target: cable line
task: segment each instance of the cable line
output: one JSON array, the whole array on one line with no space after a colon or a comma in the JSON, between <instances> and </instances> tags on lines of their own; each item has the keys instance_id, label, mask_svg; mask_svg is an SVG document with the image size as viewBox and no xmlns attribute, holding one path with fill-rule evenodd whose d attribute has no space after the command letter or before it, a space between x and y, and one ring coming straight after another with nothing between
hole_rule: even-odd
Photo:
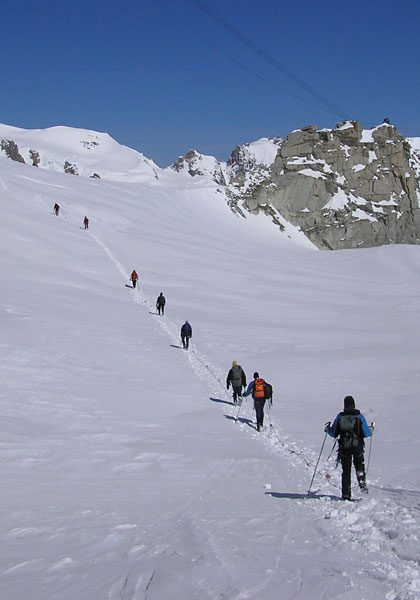
<instances>
[{"instance_id":1,"label":"cable line","mask_svg":"<svg viewBox=\"0 0 420 600\"><path fill-rule=\"evenodd\" d=\"M225 57L238 66L260 80L281 92L297 100L320 110L331 112L330 108L313 102L286 90L272 81L264 77L246 65L223 50L208 39L196 29L180 18L165 4L160 0L156 0L157 3L177 21L192 32Z\"/></svg>"},{"instance_id":2,"label":"cable line","mask_svg":"<svg viewBox=\"0 0 420 600\"><path fill-rule=\"evenodd\" d=\"M262 58L272 66L284 74L295 83L325 105L333 113L345 119L349 118L347 114L340 108L325 97L313 87L284 65L268 52L261 47L226 20L219 15L213 10L200 0L188 0L194 5L218 23L223 28Z\"/></svg>"}]
</instances>

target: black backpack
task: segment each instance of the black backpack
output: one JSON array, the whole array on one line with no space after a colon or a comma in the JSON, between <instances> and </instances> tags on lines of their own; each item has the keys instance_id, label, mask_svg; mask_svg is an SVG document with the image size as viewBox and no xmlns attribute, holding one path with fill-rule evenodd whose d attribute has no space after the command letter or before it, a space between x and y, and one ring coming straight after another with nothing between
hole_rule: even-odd
<instances>
[{"instance_id":1,"label":"black backpack","mask_svg":"<svg viewBox=\"0 0 420 600\"><path fill-rule=\"evenodd\" d=\"M360 420L358 415L343 413L345 414L340 415L338 425L339 425L340 439L340 447L345 450L350 450L355 448L359 446L360 442Z\"/></svg>"},{"instance_id":2,"label":"black backpack","mask_svg":"<svg viewBox=\"0 0 420 600\"><path fill-rule=\"evenodd\" d=\"M264 397L266 400L270 400L272 401L273 390L272 385L265 381L264 382Z\"/></svg>"}]
</instances>

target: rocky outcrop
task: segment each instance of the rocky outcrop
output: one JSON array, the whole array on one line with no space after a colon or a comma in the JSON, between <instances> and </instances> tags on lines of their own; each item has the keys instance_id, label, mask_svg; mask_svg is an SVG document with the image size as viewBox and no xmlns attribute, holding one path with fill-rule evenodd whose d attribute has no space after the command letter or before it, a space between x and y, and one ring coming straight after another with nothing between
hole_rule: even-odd
<instances>
[{"instance_id":1,"label":"rocky outcrop","mask_svg":"<svg viewBox=\"0 0 420 600\"><path fill-rule=\"evenodd\" d=\"M12 140L8 140L2 139L0 143L0 150L4 152L7 158L21 163L25 163L24 159L19 152L18 145Z\"/></svg>"},{"instance_id":2,"label":"rocky outcrop","mask_svg":"<svg viewBox=\"0 0 420 600\"><path fill-rule=\"evenodd\" d=\"M77 165L74 163L70 163L70 161L66 160L65 160L63 165L63 169L65 173L75 175L79 175Z\"/></svg>"},{"instance_id":3,"label":"rocky outcrop","mask_svg":"<svg viewBox=\"0 0 420 600\"><path fill-rule=\"evenodd\" d=\"M177 161L172 168L195 176L209 177L224 189L229 207L239 214L264 212L282 230L281 223L286 221L297 227L318 247L324 249L337 249L374 246L393 243L420 243L420 213L419 209L420 191L420 139L406 139L387 121L367 131L357 120L340 123L333 129L321 129L314 124L291 132L284 141L279 138L261 140L235 147L227 162L222 163L211 157L192 151Z\"/></svg>"},{"instance_id":4,"label":"rocky outcrop","mask_svg":"<svg viewBox=\"0 0 420 600\"><path fill-rule=\"evenodd\" d=\"M274 208L285 219L300 228L319 248L330 249L363 247L394 243L420 243L420 222L418 169L420 164L420 157L415 154L410 144L393 125L385 123L370 130L364 130L358 121L339 123L335 129L329 130L312 125L290 133L284 141L271 167L269 176L242 197L243 207L252 212L266 211L267 206Z\"/></svg>"},{"instance_id":5,"label":"rocky outcrop","mask_svg":"<svg viewBox=\"0 0 420 600\"><path fill-rule=\"evenodd\" d=\"M30 159L32 160L32 166L38 167L38 166L40 162L40 156L38 151L33 149L30 149L29 152Z\"/></svg>"},{"instance_id":6,"label":"rocky outcrop","mask_svg":"<svg viewBox=\"0 0 420 600\"><path fill-rule=\"evenodd\" d=\"M226 186L229 179L226 168L226 164L219 161L214 157L202 154L196 150L191 150L186 154L178 158L170 168L175 171L181 173L187 173L193 177L198 176L204 176L208 177L221 186Z\"/></svg>"}]
</instances>

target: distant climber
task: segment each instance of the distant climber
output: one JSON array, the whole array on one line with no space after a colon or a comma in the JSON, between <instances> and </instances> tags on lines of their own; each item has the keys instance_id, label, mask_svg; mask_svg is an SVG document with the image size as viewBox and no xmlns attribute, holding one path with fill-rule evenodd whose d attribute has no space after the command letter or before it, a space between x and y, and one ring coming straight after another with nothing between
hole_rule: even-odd
<instances>
[{"instance_id":1,"label":"distant climber","mask_svg":"<svg viewBox=\"0 0 420 600\"><path fill-rule=\"evenodd\" d=\"M166 302L166 300L163 294L163 292L161 292L157 299L156 304L156 308L158 312L159 315L164 315L164 309Z\"/></svg>"},{"instance_id":2,"label":"distant climber","mask_svg":"<svg viewBox=\"0 0 420 600\"><path fill-rule=\"evenodd\" d=\"M86 230L89 229L89 220L87 216L85 216L83 221L84 225L84 229Z\"/></svg>"},{"instance_id":3,"label":"distant climber","mask_svg":"<svg viewBox=\"0 0 420 600\"><path fill-rule=\"evenodd\" d=\"M131 274L130 279L132 283L132 287L135 289L138 281L138 275L134 269Z\"/></svg>"},{"instance_id":4,"label":"distant climber","mask_svg":"<svg viewBox=\"0 0 420 600\"><path fill-rule=\"evenodd\" d=\"M189 345L189 341L192 336L192 328L188 321L185 321L181 328L181 334L182 344L184 349L188 349Z\"/></svg>"},{"instance_id":5,"label":"distant climber","mask_svg":"<svg viewBox=\"0 0 420 600\"><path fill-rule=\"evenodd\" d=\"M53 209L56 216L58 216L59 215L60 207L57 203L55 203Z\"/></svg>"},{"instance_id":6,"label":"distant climber","mask_svg":"<svg viewBox=\"0 0 420 600\"><path fill-rule=\"evenodd\" d=\"M267 386L270 390L270 394L272 394L272 390L271 385L268 384L260 377L258 372L254 372L254 380L250 382L247 389L243 394L244 398L245 397L251 394L254 401L254 408L256 412L257 431L261 431L263 429L264 413L264 408L267 397Z\"/></svg>"},{"instance_id":7,"label":"distant climber","mask_svg":"<svg viewBox=\"0 0 420 600\"><path fill-rule=\"evenodd\" d=\"M226 381L226 386L229 391L230 384L232 385L233 397L233 401L234 405L239 404L240 407L242 403L242 389L246 387L246 377L245 373L240 365L239 365L235 359L232 363L232 366L228 373Z\"/></svg>"},{"instance_id":8,"label":"distant climber","mask_svg":"<svg viewBox=\"0 0 420 600\"><path fill-rule=\"evenodd\" d=\"M390 120L387 116L385 119L384 117L383 123L388 124L390 124Z\"/></svg>"},{"instance_id":9,"label":"distant climber","mask_svg":"<svg viewBox=\"0 0 420 600\"><path fill-rule=\"evenodd\" d=\"M330 436L335 438L339 437L338 458L342 466L342 500L351 500L351 465L353 461L359 486L362 492L368 493L366 478L364 458L364 439L371 436L374 429L374 425L368 426L365 418L355 406L355 402L353 396L346 396L344 399L344 410L337 415L332 425L329 421L323 430Z\"/></svg>"}]
</instances>

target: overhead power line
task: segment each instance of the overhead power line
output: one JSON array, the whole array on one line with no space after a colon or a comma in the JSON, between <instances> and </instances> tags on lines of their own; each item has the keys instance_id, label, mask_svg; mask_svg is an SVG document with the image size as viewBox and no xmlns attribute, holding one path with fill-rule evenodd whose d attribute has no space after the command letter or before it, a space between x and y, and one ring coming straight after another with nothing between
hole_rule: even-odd
<instances>
[{"instance_id":1,"label":"overhead power line","mask_svg":"<svg viewBox=\"0 0 420 600\"><path fill-rule=\"evenodd\" d=\"M324 105L316 104L311 101L286 90L274 82L264 77L246 65L223 50L208 39L196 29L184 21L169 8L165 3L160 0L156 0L157 3L177 21L192 32L225 57L246 71L265 83L285 94L301 102L319 109L331 112L330 108Z\"/></svg>"},{"instance_id":2,"label":"overhead power line","mask_svg":"<svg viewBox=\"0 0 420 600\"><path fill-rule=\"evenodd\" d=\"M271 65L284 74L295 83L319 101L332 112L343 118L349 118L347 114L340 108L324 96L312 86L306 82L295 73L284 65L269 53L212 9L200 0L188 0L194 5L218 23L223 28Z\"/></svg>"}]
</instances>

